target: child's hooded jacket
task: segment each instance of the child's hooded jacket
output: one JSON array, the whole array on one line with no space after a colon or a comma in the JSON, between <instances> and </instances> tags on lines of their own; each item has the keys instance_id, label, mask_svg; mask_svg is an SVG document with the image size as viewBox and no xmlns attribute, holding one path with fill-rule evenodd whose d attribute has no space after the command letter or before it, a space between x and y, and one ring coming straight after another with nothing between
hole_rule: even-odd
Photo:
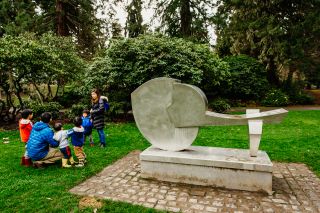
<instances>
[{"instance_id":1,"label":"child's hooded jacket","mask_svg":"<svg viewBox=\"0 0 320 213\"><path fill-rule=\"evenodd\" d=\"M82 115L82 126L84 129L84 134L87 136L91 134L92 134L92 132L93 124L92 124L90 116L84 117Z\"/></svg>"},{"instance_id":2,"label":"child's hooded jacket","mask_svg":"<svg viewBox=\"0 0 320 213\"><path fill-rule=\"evenodd\" d=\"M26 141L27 143L30 136L32 129L32 122L30 120L24 119L20 119L19 122L19 129L20 133L21 141L26 143Z\"/></svg>"},{"instance_id":3,"label":"child's hooded jacket","mask_svg":"<svg viewBox=\"0 0 320 213\"><path fill-rule=\"evenodd\" d=\"M75 146L82 147L84 143L84 129L81 125L81 127L75 127L67 131L69 132L67 133L70 138L71 136L71 141L73 146Z\"/></svg>"}]
</instances>

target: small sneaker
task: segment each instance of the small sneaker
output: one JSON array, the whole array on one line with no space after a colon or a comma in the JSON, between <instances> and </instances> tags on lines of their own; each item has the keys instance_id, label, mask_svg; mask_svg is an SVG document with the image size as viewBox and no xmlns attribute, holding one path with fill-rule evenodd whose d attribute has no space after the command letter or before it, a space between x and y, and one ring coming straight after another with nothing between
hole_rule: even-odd
<instances>
[{"instance_id":1,"label":"small sneaker","mask_svg":"<svg viewBox=\"0 0 320 213\"><path fill-rule=\"evenodd\" d=\"M84 163L82 162L80 163L75 165L75 167L84 167Z\"/></svg>"},{"instance_id":2,"label":"small sneaker","mask_svg":"<svg viewBox=\"0 0 320 213\"><path fill-rule=\"evenodd\" d=\"M100 144L99 147L101 148L105 148L106 145L104 144Z\"/></svg>"},{"instance_id":3,"label":"small sneaker","mask_svg":"<svg viewBox=\"0 0 320 213\"><path fill-rule=\"evenodd\" d=\"M89 145L92 147L94 147L94 144L92 143Z\"/></svg>"}]
</instances>

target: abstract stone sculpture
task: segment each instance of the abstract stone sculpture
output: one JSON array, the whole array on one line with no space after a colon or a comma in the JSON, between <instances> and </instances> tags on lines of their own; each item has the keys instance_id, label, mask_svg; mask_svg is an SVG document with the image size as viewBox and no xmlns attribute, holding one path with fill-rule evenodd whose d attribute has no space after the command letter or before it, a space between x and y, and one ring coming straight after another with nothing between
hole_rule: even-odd
<instances>
[{"instance_id":1,"label":"abstract stone sculpture","mask_svg":"<svg viewBox=\"0 0 320 213\"><path fill-rule=\"evenodd\" d=\"M280 109L264 112L260 112L256 110L249 110L245 115L230 115L212 112L207 111L207 99L204 93L196 86L181 83L178 80L164 77L153 79L143 84L139 87L131 94L133 114L137 125L140 131L143 135L153 146L164 150L175 151L179 151L188 148L196 138L198 133L198 127L212 125L216 126L227 125L249 125L250 143L250 151L251 155L256 157L262 133L262 123L279 123L288 112L284 109Z\"/></svg>"},{"instance_id":2,"label":"abstract stone sculpture","mask_svg":"<svg viewBox=\"0 0 320 213\"><path fill-rule=\"evenodd\" d=\"M145 150L140 154L141 172L141 178L150 178L165 181L201 185L215 186L241 190L256 191L264 191L272 195L272 171L273 165L266 152L258 150L262 132L262 127L263 123L279 123L287 113L285 109L280 109L262 112L256 109L250 109L243 115L230 115L211 112L207 111L207 99L203 92L198 88L194 86L181 83L177 80L169 78L157 78L144 83L131 94L133 114L137 125L140 131L147 140L153 145ZM224 148L192 146L191 145L197 136L198 131L198 127L206 125L249 125L249 130L250 150Z\"/></svg>"}]
</instances>

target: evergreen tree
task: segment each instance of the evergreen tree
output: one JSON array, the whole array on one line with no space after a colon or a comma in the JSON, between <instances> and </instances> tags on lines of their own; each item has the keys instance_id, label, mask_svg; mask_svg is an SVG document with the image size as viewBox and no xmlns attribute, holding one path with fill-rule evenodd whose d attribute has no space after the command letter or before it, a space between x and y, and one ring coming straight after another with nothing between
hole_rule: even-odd
<instances>
[{"instance_id":1,"label":"evergreen tree","mask_svg":"<svg viewBox=\"0 0 320 213\"><path fill-rule=\"evenodd\" d=\"M146 29L146 27L142 25L143 20L141 12L142 12L142 1L140 0L132 0L132 1L126 8L128 14L126 22L126 35L129 37L136 37L139 35L144 33Z\"/></svg>"},{"instance_id":2,"label":"evergreen tree","mask_svg":"<svg viewBox=\"0 0 320 213\"><path fill-rule=\"evenodd\" d=\"M90 0L58 0L54 1L36 0L37 4L41 9L41 18L38 23L40 25L43 32L53 31L60 36L73 36L78 40L76 40L81 53L86 56L90 55L96 51L104 42L103 35L102 31L103 21L96 17L97 6L95 5L96 1Z\"/></svg>"},{"instance_id":3,"label":"evergreen tree","mask_svg":"<svg viewBox=\"0 0 320 213\"><path fill-rule=\"evenodd\" d=\"M122 31L123 31L122 27L119 23L118 20L114 20L113 22L112 20L111 26L111 30L112 38L118 38L122 37Z\"/></svg>"},{"instance_id":4,"label":"evergreen tree","mask_svg":"<svg viewBox=\"0 0 320 213\"><path fill-rule=\"evenodd\" d=\"M208 42L208 31L207 29L211 22L212 18L213 8L214 4L209 0L161 0L159 1L155 1L156 5L156 17L160 17L161 21L161 25L160 28L166 33L171 36L187 38L197 41L202 42Z\"/></svg>"},{"instance_id":5,"label":"evergreen tree","mask_svg":"<svg viewBox=\"0 0 320 213\"><path fill-rule=\"evenodd\" d=\"M320 21L319 13L320 11L320 1L314 0L308 1L292 0L288 1L284 0L267 1L249 0L238 1L220 0L216 19L217 26L216 31L218 36L217 45L217 49L220 55L239 54L246 54L256 58L263 62L266 66L268 71L268 80L275 85L279 84L280 74L280 70L285 70L288 74L284 77L288 83L291 83L294 73L303 74L307 74L311 72L318 72L315 70L311 71L312 66L319 57Z\"/></svg>"},{"instance_id":6,"label":"evergreen tree","mask_svg":"<svg viewBox=\"0 0 320 213\"><path fill-rule=\"evenodd\" d=\"M37 17L35 10L35 5L34 1L30 0L1 0L0 3L0 37L6 34L11 35L18 35L26 31L35 31L35 21Z\"/></svg>"}]
</instances>

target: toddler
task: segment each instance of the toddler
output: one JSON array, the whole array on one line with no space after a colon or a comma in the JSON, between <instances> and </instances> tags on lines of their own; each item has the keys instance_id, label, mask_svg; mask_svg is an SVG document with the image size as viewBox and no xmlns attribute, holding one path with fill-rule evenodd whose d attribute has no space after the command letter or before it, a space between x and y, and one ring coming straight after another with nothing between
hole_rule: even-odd
<instances>
[{"instance_id":1,"label":"toddler","mask_svg":"<svg viewBox=\"0 0 320 213\"><path fill-rule=\"evenodd\" d=\"M92 130L93 126L90 115L90 111L89 110L85 110L83 111L82 122L82 126L84 129L84 144L85 142L87 137L89 137L90 145L90 146L94 146L94 144L92 136Z\"/></svg>"},{"instance_id":2,"label":"toddler","mask_svg":"<svg viewBox=\"0 0 320 213\"><path fill-rule=\"evenodd\" d=\"M69 145L68 139L68 135L66 130L63 130L62 125L61 123L55 123L54 128L54 129L56 132L54 134L53 139L59 142L59 148L62 154L63 154L62 163L62 167L64 168L68 168L75 164L75 162L72 156L71 151ZM69 160L71 165L68 164L68 162Z\"/></svg>"},{"instance_id":3,"label":"toddler","mask_svg":"<svg viewBox=\"0 0 320 213\"><path fill-rule=\"evenodd\" d=\"M27 147L27 143L29 139L32 128L33 125L31 121L33 117L33 113L32 110L28 109L26 109L22 111L21 116L22 117L19 121L19 128L21 140L24 144L25 142L25 150L24 154L21 159L21 165L27 166L31 166L32 164L31 158L29 158L28 153L26 147Z\"/></svg>"},{"instance_id":4,"label":"toddler","mask_svg":"<svg viewBox=\"0 0 320 213\"><path fill-rule=\"evenodd\" d=\"M84 128L81 126L82 122L82 118L77 116L77 117L74 118L74 123L75 127L69 130L68 131L67 133L71 138L72 145L74 146L74 150L75 154L79 161L79 163L75 166L78 167L83 167L86 162L86 155L83 150L84 138Z\"/></svg>"}]
</instances>

